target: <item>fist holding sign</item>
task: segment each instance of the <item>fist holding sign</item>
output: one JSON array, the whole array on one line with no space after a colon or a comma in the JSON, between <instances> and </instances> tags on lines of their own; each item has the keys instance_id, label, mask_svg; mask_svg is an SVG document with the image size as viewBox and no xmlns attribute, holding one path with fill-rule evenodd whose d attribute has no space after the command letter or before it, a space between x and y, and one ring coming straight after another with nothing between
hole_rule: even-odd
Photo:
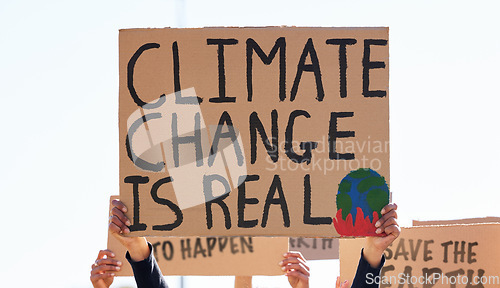
<instances>
[{"instance_id":1,"label":"fist holding sign","mask_svg":"<svg viewBox=\"0 0 500 288\"><path fill-rule=\"evenodd\" d=\"M375 230L374 225L382 207L388 203L389 164L388 99L388 28L268 28L141 29L120 30L120 197L129 209L127 216L132 220L131 235L196 236L224 235L309 236L370 235ZM341 189L341 180L352 171L372 171L381 181L369 180L365 190L359 181L349 194ZM356 202L350 193L358 193L366 204Z\"/></svg>"}]
</instances>

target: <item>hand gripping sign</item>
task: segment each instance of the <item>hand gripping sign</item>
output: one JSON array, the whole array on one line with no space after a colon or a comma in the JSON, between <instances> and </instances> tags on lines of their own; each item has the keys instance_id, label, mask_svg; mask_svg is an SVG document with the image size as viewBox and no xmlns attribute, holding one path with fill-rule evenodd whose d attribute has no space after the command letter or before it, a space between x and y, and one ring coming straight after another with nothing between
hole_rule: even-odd
<instances>
[{"instance_id":1,"label":"hand gripping sign","mask_svg":"<svg viewBox=\"0 0 500 288\"><path fill-rule=\"evenodd\" d=\"M280 237L147 237L153 248L153 254L163 275L204 275L208 276L221 275L247 276L252 275L282 275L283 273L277 263L283 259L283 254L288 251L288 238ZM133 276L133 272L125 257L126 249L115 236L109 233L107 248L115 253L116 259L123 263L121 270L116 272L116 276ZM120 198L117 196L110 196L110 213L113 206L111 204L112 200Z\"/></svg>"}]
</instances>

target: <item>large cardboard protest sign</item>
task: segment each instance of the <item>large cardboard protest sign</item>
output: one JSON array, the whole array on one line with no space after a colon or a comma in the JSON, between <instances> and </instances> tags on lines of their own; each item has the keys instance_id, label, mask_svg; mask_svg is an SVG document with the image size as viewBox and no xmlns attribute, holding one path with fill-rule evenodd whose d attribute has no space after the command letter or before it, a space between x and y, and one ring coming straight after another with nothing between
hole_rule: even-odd
<instances>
[{"instance_id":1,"label":"large cardboard protest sign","mask_svg":"<svg viewBox=\"0 0 500 288\"><path fill-rule=\"evenodd\" d=\"M500 235L500 224L494 223L485 224L452 225L440 226L424 226L403 228L400 235L385 252L386 261L379 278L369 274L366 279L367 283L378 282L381 288L392 287L428 288L433 287L470 288L483 287L500 287L500 264L497 260L500 256L500 246L496 245ZM340 263L342 279L353 280L364 239L340 239Z\"/></svg>"},{"instance_id":2,"label":"large cardboard protest sign","mask_svg":"<svg viewBox=\"0 0 500 288\"><path fill-rule=\"evenodd\" d=\"M120 95L119 99L120 159L120 197L130 209L127 215L132 221L132 235L195 236L238 236L242 235L336 237L340 235L373 235L375 230L373 224L383 206L388 203L389 184L388 28L318 28L268 27L264 28L135 29L120 30Z\"/></svg>"},{"instance_id":3,"label":"large cardboard protest sign","mask_svg":"<svg viewBox=\"0 0 500 288\"><path fill-rule=\"evenodd\" d=\"M153 246L154 255L163 275L203 275L207 276L226 275L244 276L255 275L282 275L283 273L277 263L283 259L283 254L288 251L288 238L281 237L158 237L148 237L147 239ZM116 259L123 262L122 269L114 274L120 276L133 276L133 272L125 257L126 249L115 237L109 234L107 247L116 254Z\"/></svg>"},{"instance_id":4,"label":"large cardboard protest sign","mask_svg":"<svg viewBox=\"0 0 500 288\"><path fill-rule=\"evenodd\" d=\"M290 250L294 251L298 251L308 260L338 259L339 259L339 238L310 238L294 237L289 239L289 246Z\"/></svg>"}]
</instances>

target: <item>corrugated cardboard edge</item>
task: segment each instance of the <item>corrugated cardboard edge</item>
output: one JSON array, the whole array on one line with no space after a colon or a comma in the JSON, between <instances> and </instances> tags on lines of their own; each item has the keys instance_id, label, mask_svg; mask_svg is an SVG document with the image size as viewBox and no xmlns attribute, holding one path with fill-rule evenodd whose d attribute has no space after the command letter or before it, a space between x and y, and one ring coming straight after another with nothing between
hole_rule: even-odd
<instances>
[{"instance_id":1,"label":"corrugated cardboard edge","mask_svg":"<svg viewBox=\"0 0 500 288\"><path fill-rule=\"evenodd\" d=\"M442 225L463 224L469 224L490 223L496 223L500 222L500 217L488 216L487 217L473 218L468 218L452 220L426 220L422 221L418 220L413 220L412 225L415 226L421 226Z\"/></svg>"},{"instance_id":2,"label":"corrugated cardboard edge","mask_svg":"<svg viewBox=\"0 0 500 288\"><path fill-rule=\"evenodd\" d=\"M125 28L119 29L120 32L125 31L130 31L132 32L137 31L160 30L166 29L179 30L189 30L212 29L285 29L289 28L298 29L328 29L351 30L368 30L372 29L375 30L384 29L389 31L389 26L369 26L365 27L361 26L353 27L341 26L337 27L315 26L292 26L284 25L282 26L216 26L194 27L181 28L175 27L165 27L159 28L155 27L139 28Z\"/></svg>"}]
</instances>

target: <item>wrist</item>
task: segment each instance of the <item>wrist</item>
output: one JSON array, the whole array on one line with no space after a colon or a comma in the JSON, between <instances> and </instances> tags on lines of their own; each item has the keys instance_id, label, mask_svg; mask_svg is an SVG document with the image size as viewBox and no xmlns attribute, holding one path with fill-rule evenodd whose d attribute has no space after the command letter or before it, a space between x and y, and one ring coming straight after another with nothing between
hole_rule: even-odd
<instances>
[{"instance_id":1,"label":"wrist","mask_svg":"<svg viewBox=\"0 0 500 288\"><path fill-rule=\"evenodd\" d=\"M146 238L142 237L130 237L132 238L129 242L128 240L125 246L129 253L130 257L133 261L138 262L148 258L151 252L147 241Z\"/></svg>"},{"instance_id":2,"label":"wrist","mask_svg":"<svg viewBox=\"0 0 500 288\"><path fill-rule=\"evenodd\" d=\"M369 263L371 267L375 268L379 267L380 263L381 263L384 252L384 250L376 247L372 245L365 245L365 246L363 250L363 256L365 260Z\"/></svg>"}]
</instances>

